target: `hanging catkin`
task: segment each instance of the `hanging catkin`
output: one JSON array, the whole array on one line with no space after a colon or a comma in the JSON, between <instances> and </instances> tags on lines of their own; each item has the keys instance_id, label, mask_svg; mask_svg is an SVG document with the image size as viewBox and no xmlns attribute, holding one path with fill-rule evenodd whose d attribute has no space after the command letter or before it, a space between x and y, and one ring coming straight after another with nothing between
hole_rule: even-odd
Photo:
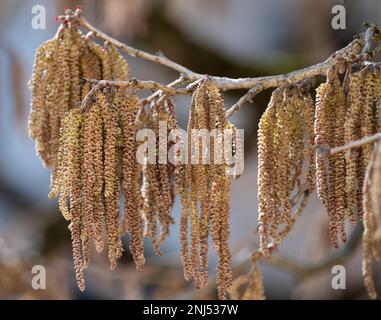
<instances>
[{"instance_id":1,"label":"hanging catkin","mask_svg":"<svg viewBox=\"0 0 381 320\"><path fill-rule=\"evenodd\" d=\"M377 115L378 111L377 100L378 102L377 93L381 84L379 80L378 65L371 64L361 69L351 72L349 78L349 85L347 101L347 111L345 123L345 138L344 143L347 144L355 140L371 135L376 132L378 125L378 120ZM348 214L352 223L356 223L355 214L356 208L358 217L361 221L363 213L362 199L363 195L363 184L365 173L365 169L368 165L372 149L372 145L366 145L360 148L348 150L345 155L346 159L346 187Z\"/></svg>"},{"instance_id":2,"label":"hanging catkin","mask_svg":"<svg viewBox=\"0 0 381 320\"><path fill-rule=\"evenodd\" d=\"M267 253L270 243L276 244L280 242L279 229L280 225L288 225L291 221L291 211L293 206L292 195L296 187L302 184L304 159L307 159L306 181L308 185L308 189L312 190L314 185L313 178L314 170L312 162L313 158L312 145L314 138L312 127L313 111L310 94L297 87L285 87L274 91L268 107L260 121L258 135L258 181L259 219L260 245L262 252Z\"/></svg>"},{"instance_id":3,"label":"hanging catkin","mask_svg":"<svg viewBox=\"0 0 381 320\"><path fill-rule=\"evenodd\" d=\"M66 219L71 220L70 226L72 234L74 260L78 284L81 290L84 288L82 271L88 266L90 259L90 248L91 240L94 240L97 251L103 251L103 232L107 231L108 254L111 269L116 268L116 262L122 253L122 248L119 211L120 187L121 178L119 173L123 156L121 152L126 150L118 146L119 118L118 105L112 102L114 97L109 91L100 89L96 94L93 104L85 110L73 109L63 118L57 164L57 172L53 181L50 197L55 197L59 195L60 210ZM136 100L131 96L126 101L126 108L130 107L133 111ZM133 239L134 248L133 254L136 258L136 238ZM132 128L134 128L134 118L132 118ZM134 199L130 197L132 204ZM67 204L69 198L69 207Z\"/></svg>"},{"instance_id":4,"label":"hanging catkin","mask_svg":"<svg viewBox=\"0 0 381 320\"><path fill-rule=\"evenodd\" d=\"M207 257L209 231L213 241L213 245L218 255L217 276L218 297L223 300L230 290L232 282L231 263L231 255L229 247L229 215L230 181L226 173L226 168L224 160L224 130L227 125L225 117L223 100L217 88L209 80L205 79L199 85L192 96L192 104L188 124L187 162L185 166L185 181L181 191L182 202L180 239L185 278L189 280L192 276L196 287L202 287L206 285L208 264ZM213 129L217 129L216 135L210 138L210 148L206 148L202 135L206 133L211 133ZM190 222L190 242L188 242L188 218ZM205 161L209 156L209 162Z\"/></svg>"},{"instance_id":5,"label":"hanging catkin","mask_svg":"<svg viewBox=\"0 0 381 320\"><path fill-rule=\"evenodd\" d=\"M377 262L380 258L381 233L380 196L381 170L381 149L378 142L367 169L364 182L363 199L364 222L363 243L363 256L362 269L365 286L368 292L369 296L373 299L377 298L377 294L372 274L372 260L376 258Z\"/></svg>"},{"instance_id":6,"label":"hanging catkin","mask_svg":"<svg viewBox=\"0 0 381 320\"><path fill-rule=\"evenodd\" d=\"M330 242L334 247L338 248L338 236L344 243L346 240L345 226L346 204L345 179L346 171L345 154L341 152L331 156L327 160L324 155L318 154L316 160L318 195L328 212L329 218L329 238ZM343 135L346 116L346 106L345 93L340 80L337 67L336 66L329 70L326 83L321 84L317 90L315 124L315 141L317 145L334 147L344 145L344 139Z\"/></svg>"}]
</instances>

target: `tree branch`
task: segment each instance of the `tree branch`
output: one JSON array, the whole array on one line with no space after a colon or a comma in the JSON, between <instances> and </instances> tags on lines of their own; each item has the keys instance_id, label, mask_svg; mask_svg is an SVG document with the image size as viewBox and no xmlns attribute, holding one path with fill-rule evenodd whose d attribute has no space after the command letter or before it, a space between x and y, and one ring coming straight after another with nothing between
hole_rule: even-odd
<instances>
[{"instance_id":1,"label":"tree branch","mask_svg":"<svg viewBox=\"0 0 381 320\"><path fill-rule=\"evenodd\" d=\"M298 70L284 74L261 77L233 78L213 76L208 76L211 81L213 81L218 88L224 91L238 89L248 89L249 91L234 105L225 113L229 117L240 109L244 103L252 100L258 93L266 89L279 87L283 85L296 83L304 80L308 78L311 79L320 76L325 76L330 67L341 61L346 61L352 63L369 59L370 56L381 50L381 46L377 46L372 52L372 47L375 41L379 40L381 27L373 24L367 24L367 28L366 32L359 35L345 47L337 51L323 62ZM139 58L165 66L181 74L183 78L189 82L195 82L207 76L193 71L163 56L154 55L125 44L109 36L96 28L82 16L82 11L78 8L75 12L71 10L67 10L64 16L59 16L59 20L75 23L88 30L95 36L112 44L127 54L131 56ZM193 87L188 85L188 89Z\"/></svg>"},{"instance_id":2,"label":"tree branch","mask_svg":"<svg viewBox=\"0 0 381 320\"><path fill-rule=\"evenodd\" d=\"M100 80L94 79L83 79L84 81L95 84L102 87L110 86L121 87L129 87L135 90L159 90L166 93L171 95L182 94L189 94L190 90L186 88L182 88L176 89L171 86L167 86L157 82L149 80L148 81L138 80L134 78L127 81Z\"/></svg>"}]
</instances>

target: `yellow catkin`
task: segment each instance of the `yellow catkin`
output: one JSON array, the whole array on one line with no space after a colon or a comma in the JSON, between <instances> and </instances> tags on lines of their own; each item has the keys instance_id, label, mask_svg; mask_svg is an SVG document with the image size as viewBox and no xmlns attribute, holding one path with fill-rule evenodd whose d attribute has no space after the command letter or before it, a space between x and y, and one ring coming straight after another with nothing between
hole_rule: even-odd
<instances>
[{"instance_id":1,"label":"yellow catkin","mask_svg":"<svg viewBox=\"0 0 381 320\"><path fill-rule=\"evenodd\" d=\"M71 222L69 228L71 232L74 266L78 287L83 292L85 288L83 274L83 263L81 251L81 206L80 202L81 188L80 178L81 172L81 139L82 123L83 121L81 113L75 110L71 112L68 116L70 122L69 131L66 133L68 138L68 149L67 153L68 161L68 173L70 184L70 216Z\"/></svg>"},{"instance_id":2,"label":"yellow catkin","mask_svg":"<svg viewBox=\"0 0 381 320\"><path fill-rule=\"evenodd\" d=\"M335 180L336 176L335 157L330 156L327 160L323 155L318 154L316 159L317 185L318 195L328 212L329 218L329 239L332 246L338 248L338 234L339 223L335 203L336 194L335 189ZM322 146L334 146L335 144L336 114L335 107L336 99L336 93L333 84L333 80L329 79L327 82L319 86L317 90L317 101L315 121L315 143Z\"/></svg>"},{"instance_id":3,"label":"yellow catkin","mask_svg":"<svg viewBox=\"0 0 381 320\"><path fill-rule=\"evenodd\" d=\"M45 165L52 169L52 180L54 180L57 154L59 147L59 142L61 121L68 110L78 107L81 101L80 90L80 78L82 73L80 63L81 55L85 45L80 32L75 26L65 22L59 29L55 37L45 43L37 50L35 66L30 84L32 93L32 99L31 110L29 119L30 137L36 141L36 150Z\"/></svg>"},{"instance_id":4,"label":"yellow catkin","mask_svg":"<svg viewBox=\"0 0 381 320\"><path fill-rule=\"evenodd\" d=\"M381 132L381 76L380 69L381 67L379 63L374 65L373 72L375 77L374 78L374 95L375 95L374 99L376 110L375 114L376 114L375 128L377 132Z\"/></svg>"},{"instance_id":5,"label":"yellow catkin","mask_svg":"<svg viewBox=\"0 0 381 320\"><path fill-rule=\"evenodd\" d=\"M135 126L136 110L137 97L134 95L128 97L126 99L121 118L121 125L123 136L124 145L123 148L122 169L123 181L124 209L123 227L126 232L131 232L131 220L134 215L134 210L136 210L134 202L134 184L135 152L136 148L135 143L136 130Z\"/></svg>"},{"instance_id":6,"label":"yellow catkin","mask_svg":"<svg viewBox=\"0 0 381 320\"><path fill-rule=\"evenodd\" d=\"M292 92L285 92L283 101L279 106L277 114L277 128L274 128L275 132L275 138L274 143L278 156L276 167L277 171L275 177L277 181L274 186L273 196L276 202L276 210L274 215L271 219L270 232L271 237L274 244L279 243L280 239L278 235L278 227L283 223L289 224L291 209L289 194L293 185L292 178L292 161L296 160L295 155L296 150L292 145L292 139L297 137L292 137L292 131L297 132L296 122L297 123L293 109L297 105ZM288 126L293 127L289 130Z\"/></svg>"},{"instance_id":7,"label":"yellow catkin","mask_svg":"<svg viewBox=\"0 0 381 320\"><path fill-rule=\"evenodd\" d=\"M348 95L348 109L346 118L344 135L346 144L359 139L360 135L359 129L360 127L359 118L361 110L361 103L360 99L361 91L361 78L358 72L350 75L350 79ZM347 210L349 218L352 223L356 222L355 216L356 196L355 184L356 180L356 167L359 151L355 149L347 151L345 156L346 160L346 183L347 205Z\"/></svg>"},{"instance_id":8,"label":"yellow catkin","mask_svg":"<svg viewBox=\"0 0 381 320\"><path fill-rule=\"evenodd\" d=\"M52 96L46 98L52 102L49 107L50 113L49 117L50 133L49 137L50 159L50 164L54 167L55 158L59 143L59 133L61 120L64 115L70 108L70 94L71 80L70 67L71 63L70 48L73 44L72 31L68 28L64 28L61 37L63 39L59 42L58 51L57 64L60 68L60 78L56 75L51 84L51 90Z\"/></svg>"},{"instance_id":9,"label":"yellow catkin","mask_svg":"<svg viewBox=\"0 0 381 320\"><path fill-rule=\"evenodd\" d=\"M67 202L67 197L68 199L70 189L69 170L70 165L69 160L68 154L69 150L69 133L71 129L71 119L70 114L62 120L62 125L60 131L60 145L58 153L57 172L52 182L51 190L49 194L49 198L53 199L59 195L59 209L61 213L66 220L70 220L70 214Z\"/></svg>"},{"instance_id":10,"label":"yellow catkin","mask_svg":"<svg viewBox=\"0 0 381 320\"><path fill-rule=\"evenodd\" d=\"M313 108L308 94L299 87L295 86L280 87L274 91L267 109L260 120L258 135L258 184L260 249L264 254L268 254L268 246L277 245L282 239L279 229L281 225L288 225L292 222L291 212L294 205L293 198L294 191L300 187L305 179L309 189L313 190L314 185L313 178L314 169L311 163L314 137L313 126ZM302 168L307 157L307 171L304 176Z\"/></svg>"},{"instance_id":11,"label":"yellow catkin","mask_svg":"<svg viewBox=\"0 0 381 320\"><path fill-rule=\"evenodd\" d=\"M142 169L141 164L136 164L133 183L135 195L135 200L136 210L134 210L134 216L132 217L131 232L131 236L130 249L134 259L136 266L137 270L140 271L145 263L143 243L143 224L141 212L142 202L140 191L141 179L141 175Z\"/></svg>"},{"instance_id":12,"label":"yellow catkin","mask_svg":"<svg viewBox=\"0 0 381 320\"><path fill-rule=\"evenodd\" d=\"M45 42L38 48L36 52L32 76L29 85L31 92L31 107L28 122L29 136L36 141L36 152L39 155L45 166L49 166L49 132L49 110L46 106L46 97L49 84L52 80L55 74L57 45L56 39L52 39Z\"/></svg>"},{"instance_id":13,"label":"yellow catkin","mask_svg":"<svg viewBox=\"0 0 381 320\"><path fill-rule=\"evenodd\" d=\"M373 244L374 228L375 228L374 221L374 209L372 206L372 180L374 173L375 167L375 163L371 163L368 167L366 172L363 190L363 202L364 218L363 222L364 226L363 239L363 250L362 271L364 279L364 283L370 297L374 300L377 296L375 286L372 275L372 254L374 243ZM379 151L380 148L377 148L376 155L376 162L381 155ZM380 188L377 185L376 188Z\"/></svg>"},{"instance_id":14,"label":"yellow catkin","mask_svg":"<svg viewBox=\"0 0 381 320\"><path fill-rule=\"evenodd\" d=\"M92 41L89 41L88 44L89 49L97 56L101 63L102 77L102 79L107 80L112 80L112 65L109 52L107 45L101 46Z\"/></svg>"},{"instance_id":15,"label":"yellow catkin","mask_svg":"<svg viewBox=\"0 0 381 320\"><path fill-rule=\"evenodd\" d=\"M152 176L157 178L156 179L152 178L152 183L156 205L156 209L161 228L160 243L163 243L169 234L169 229L170 225L173 221L171 214L174 199L173 196L172 174L171 167L168 163L168 144L167 140L168 134L168 117L169 111L167 107L167 102L166 100L160 103L154 104L152 117L155 124L151 124L151 128L155 131L156 135L157 157L157 163L152 169Z\"/></svg>"},{"instance_id":16,"label":"yellow catkin","mask_svg":"<svg viewBox=\"0 0 381 320\"><path fill-rule=\"evenodd\" d=\"M197 196L200 202L201 210L199 221L200 261L200 276L201 286L205 285L208 278L208 258L207 260L208 248L209 220L209 213L210 209L209 196L208 179L207 175L209 168L209 166L205 164L208 156L210 157L209 161L214 161L213 157L215 152L215 145L211 145L209 155L206 154L207 147L203 143L202 137L199 137L198 164L195 165L195 179L197 182ZM195 91L194 104L196 116L198 120L195 129L208 130L218 129L216 126L215 111L220 107L212 104L220 102L219 96L212 97L207 85L203 87L206 88ZM212 171L209 179L214 179ZM207 109L206 105L209 105L209 109Z\"/></svg>"},{"instance_id":17,"label":"yellow catkin","mask_svg":"<svg viewBox=\"0 0 381 320\"><path fill-rule=\"evenodd\" d=\"M67 110L66 106L68 102L65 98L63 91L65 87L64 85L65 77L59 78L56 73L60 71L67 74L67 69L64 64L61 64L62 52L66 50L61 49L62 43L57 43L57 54L56 58L52 59L50 67L46 72L47 82L48 80L45 98L45 108L43 121L45 121L44 126L44 137L46 149L48 151L46 155L47 159L47 165L52 168L54 173L56 152L58 151L59 131L62 117L64 116L64 112Z\"/></svg>"},{"instance_id":18,"label":"yellow catkin","mask_svg":"<svg viewBox=\"0 0 381 320\"><path fill-rule=\"evenodd\" d=\"M373 109L374 88L375 76L370 70L371 65L367 67L360 71L363 80L361 90L361 95L360 99L361 103L360 122L360 130L361 138L372 135L374 132ZM363 201L363 184L366 168L368 164L371 157L372 151L372 145L370 144L365 145L359 150L360 154L357 164L357 179L358 187L357 191L356 198L358 205L358 215L360 220L362 219L363 211L361 205Z\"/></svg>"},{"instance_id":19,"label":"yellow catkin","mask_svg":"<svg viewBox=\"0 0 381 320\"><path fill-rule=\"evenodd\" d=\"M205 79L198 86L192 97L192 103L188 122L187 161L186 165L180 167L183 172L180 178L184 183L179 188L182 200L180 234L182 258L185 278L188 280L193 277L196 289L206 285L208 276L207 272L208 266L208 237L210 233L218 259L216 274L217 280L218 295L220 299L225 299L232 286L231 263L231 255L229 247L229 212L230 180L226 173L227 169L224 157L224 129L227 125L224 109L224 103L219 91L210 80ZM212 136L209 149L204 143L202 136L205 132ZM190 219L190 241L188 241L188 225ZM216 131L214 136L212 130Z\"/></svg>"},{"instance_id":20,"label":"yellow catkin","mask_svg":"<svg viewBox=\"0 0 381 320\"><path fill-rule=\"evenodd\" d=\"M69 51L70 59L70 108L79 108L81 101L81 89L80 85L81 69L80 70L81 64L81 57L84 51L85 47L85 43L82 37L77 28L72 27L71 30L72 43L70 47L70 53Z\"/></svg>"},{"instance_id":21,"label":"yellow catkin","mask_svg":"<svg viewBox=\"0 0 381 320\"><path fill-rule=\"evenodd\" d=\"M276 131L276 108L279 107L279 97L275 91L272 96L268 107L260 119L258 133L258 199L260 246L261 250L266 253L267 251L267 246L270 240L269 237L269 229L268 227L271 220L276 214L276 205L274 197L275 193L273 192L276 170L276 165L274 149L274 143Z\"/></svg>"},{"instance_id":22,"label":"yellow catkin","mask_svg":"<svg viewBox=\"0 0 381 320\"><path fill-rule=\"evenodd\" d=\"M346 173L345 168L345 156L344 152L334 154L335 177L334 175L333 182L334 188L331 192L335 193L335 202L334 207L336 211L335 215L337 215L338 231L342 241L345 242L346 238L345 226L346 208L345 177ZM333 85L333 88L335 97L334 101L335 107L335 129L334 133L335 137L333 147L344 145L344 135L343 135L345 123L346 111L345 93L339 79L335 78Z\"/></svg>"},{"instance_id":23,"label":"yellow catkin","mask_svg":"<svg viewBox=\"0 0 381 320\"><path fill-rule=\"evenodd\" d=\"M108 247L110 264L110 268L115 269L116 265L119 237L119 182L117 174L118 159L117 156L117 124L116 111L109 101L107 96L101 94L97 97L100 101L100 105L103 107L103 120L105 133L104 148L104 174L105 188L104 193L106 208L106 223L108 231Z\"/></svg>"},{"instance_id":24,"label":"yellow catkin","mask_svg":"<svg viewBox=\"0 0 381 320\"><path fill-rule=\"evenodd\" d=\"M232 131L232 142L233 144L232 149L232 154L234 161L233 175L235 179L239 179L241 174L242 174L244 162L243 138L238 130L234 124L229 124L229 127Z\"/></svg>"},{"instance_id":25,"label":"yellow catkin","mask_svg":"<svg viewBox=\"0 0 381 320\"><path fill-rule=\"evenodd\" d=\"M328 83L324 83L318 87L317 91L316 100L315 127L315 144L323 146L327 146L328 143L325 134L325 127L328 101L326 97L329 95L332 90L332 86ZM325 160L321 155L317 155L316 162L316 167L317 189L318 195L323 204L326 205L328 204L328 185L327 170Z\"/></svg>"},{"instance_id":26,"label":"yellow catkin","mask_svg":"<svg viewBox=\"0 0 381 320\"><path fill-rule=\"evenodd\" d=\"M94 218L93 214L94 210L94 194L95 174L93 163L93 144L95 121L96 116L93 112L93 110L89 110L84 116L83 135L82 140L83 152L82 175L81 180L82 178L82 223L83 225L81 237L83 242L84 252L84 268L88 266L90 261L89 239L93 237L93 228Z\"/></svg>"},{"instance_id":27,"label":"yellow catkin","mask_svg":"<svg viewBox=\"0 0 381 320\"><path fill-rule=\"evenodd\" d=\"M154 251L156 255L161 255L160 246L160 242L158 238L158 232L157 217L155 213L155 202L154 196L151 189L151 185L148 178L149 176L148 167L146 163L143 167L143 183L142 187L143 209L142 207L143 218L145 222L145 233L144 235L146 238L151 237L152 239L152 244Z\"/></svg>"},{"instance_id":28,"label":"yellow catkin","mask_svg":"<svg viewBox=\"0 0 381 320\"><path fill-rule=\"evenodd\" d=\"M196 190L193 188L190 193L190 233L191 237L190 246L190 257L192 269L194 284L196 288L200 288L201 285L200 280L201 282L200 276L201 277L199 269L199 220L197 206L197 201Z\"/></svg>"},{"instance_id":29,"label":"yellow catkin","mask_svg":"<svg viewBox=\"0 0 381 320\"><path fill-rule=\"evenodd\" d=\"M92 161L94 173L94 202L93 206L94 210L93 215L93 232L96 251L101 252L104 247L103 239L104 223L104 204L102 199L102 195L104 183L103 151L103 132L102 107L97 100L90 110L93 118L93 126L92 128L93 132L92 149L93 157Z\"/></svg>"},{"instance_id":30,"label":"yellow catkin","mask_svg":"<svg viewBox=\"0 0 381 320\"><path fill-rule=\"evenodd\" d=\"M136 152L138 145L135 143L136 131L142 127L142 123L136 123L137 101L137 97L133 94L127 97L122 114L121 123L124 142L122 162L123 190L124 207L123 230L130 235L130 250L136 265L137 270L141 270L145 262L143 244L143 219L142 210L144 207L144 203L141 192L143 165L136 160Z\"/></svg>"},{"instance_id":31,"label":"yellow catkin","mask_svg":"<svg viewBox=\"0 0 381 320\"><path fill-rule=\"evenodd\" d=\"M308 163L308 171L306 181L307 179L309 193L313 191L315 187L314 176L315 178L315 152L314 147L315 143L314 122L314 106L312 97L308 94L303 97L304 101L303 106L303 121L306 127L308 141L307 146L305 153L305 157Z\"/></svg>"}]
</instances>

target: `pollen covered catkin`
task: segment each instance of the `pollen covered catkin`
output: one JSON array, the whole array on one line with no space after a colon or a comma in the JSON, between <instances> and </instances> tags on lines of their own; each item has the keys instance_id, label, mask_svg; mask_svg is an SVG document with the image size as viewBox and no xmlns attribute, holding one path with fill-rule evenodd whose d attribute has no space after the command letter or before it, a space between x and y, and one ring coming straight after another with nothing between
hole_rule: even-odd
<instances>
[{"instance_id":1,"label":"pollen covered catkin","mask_svg":"<svg viewBox=\"0 0 381 320\"><path fill-rule=\"evenodd\" d=\"M267 255L269 244L275 245L280 242L279 227L283 225L289 225L292 219L293 195L298 186L303 184L302 180L306 180L309 191L314 188L313 176L314 172L313 159L313 150L314 133L312 129L313 117L313 107L309 93L298 87L289 86L276 89L273 93L268 107L260 120L258 134L258 185L260 250ZM305 177L303 167L305 158L307 162L307 167Z\"/></svg>"},{"instance_id":2,"label":"pollen covered catkin","mask_svg":"<svg viewBox=\"0 0 381 320\"><path fill-rule=\"evenodd\" d=\"M347 101L347 111L345 123L345 144L373 134L378 130L378 116L377 93L380 89L381 83L379 79L379 68L378 64L370 64L358 70L351 72L349 78L349 85ZM370 143L356 149L351 149L346 152L346 186L348 214L352 223L356 223L355 212L357 211L358 220L362 220L363 212L363 184L366 168L370 160L373 147Z\"/></svg>"},{"instance_id":3,"label":"pollen covered catkin","mask_svg":"<svg viewBox=\"0 0 381 320\"><path fill-rule=\"evenodd\" d=\"M364 217L363 221L364 225L363 240L363 253L362 270L365 286L369 295L372 299L377 299L377 294L372 274L372 263L373 259L380 260L381 236L381 210L380 204L381 162L381 149L378 142L375 147L365 174L363 194L363 207Z\"/></svg>"},{"instance_id":4,"label":"pollen covered catkin","mask_svg":"<svg viewBox=\"0 0 381 320\"><path fill-rule=\"evenodd\" d=\"M338 238L345 242L346 240L345 226L346 204L345 181L345 157L343 152L327 157L318 153L316 157L316 163L318 195L328 212L329 218L329 239L332 246L338 248ZM344 145L343 135L346 116L346 105L345 94L336 67L328 71L327 82L320 85L317 90L315 122L315 139L316 145L334 147Z\"/></svg>"},{"instance_id":5,"label":"pollen covered catkin","mask_svg":"<svg viewBox=\"0 0 381 320\"><path fill-rule=\"evenodd\" d=\"M52 169L52 180L55 173L55 165L59 144L61 121L67 111L78 107L91 88L89 83L81 83L81 78L88 79L128 80L128 66L126 61L115 47L107 43L103 46L98 45L89 37L84 37L79 29L73 24L69 22L63 22L56 35L51 39L42 44L36 51L32 77L29 83L32 95L30 112L28 124L30 137L35 140L37 153L45 165Z\"/></svg>"},{"instance_id":6,"label":"pollen covered catkin","mask_svg":"<svg viewBox=\"0 0 381 320\"><path fill-rule=\"evenodd\" d=\"M65 218L71 221L70 228L72 233L73 253L77 280L80 290L84 289L83 271L90 263L90 247L92 239L98 252L103 250L103 234L106 233L107 239L108 254L111 269L115 269L117 261L121 256L123 250L122 246L119 208L120 196L122 189L125 196L125 213L132 222L129 231L131 239L130 248L137 267L139 271L144 263L142 235L140 201L140 183L139 176L141 169L135 161L135 122L137 99L135 95L130 94L126 97L119 96L119 92L112 92L106 88L100 88L96 93L91 105L85 110L73 109L63 118L57 164L57 171L53 181L50 197L59 196L60 209ZM121 146L119 135L124 135Z\"/></svg>"},{"instance_id":7,"label":"pollen covered catkin","mask_svg":"<svg viewBox=\"0 0 381 320\"><path fill-rule=\"evenodd\" d=\"M208 272L207 274L208 264L207 255L209 233L212 239L214 248L217 253L218 259L216 277L219 299L225 299L230 291L232 283L231 256L229 245L229 212L230 190L230 179L226 172L227 168L224 157L224 131L228 124L225 118L224 103L219 91L210 80L204 79L198 86L193 95L188 125L187 161L184 167L184 182L180 190L182 201L180 232L181 248L185 279L189 280L193 277L196 287L204 287L207 282ZM205 145L210 136L210 149ZM191 235L188 242L188 231ZM188 221L190 221L190 231L188 227Z\"/></svg>"}]
</instances>

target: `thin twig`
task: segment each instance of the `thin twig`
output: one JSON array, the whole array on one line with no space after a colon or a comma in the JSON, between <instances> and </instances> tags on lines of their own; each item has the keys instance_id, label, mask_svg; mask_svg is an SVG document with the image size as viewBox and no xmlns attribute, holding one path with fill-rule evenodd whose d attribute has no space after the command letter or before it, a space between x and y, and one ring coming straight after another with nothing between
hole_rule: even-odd
<instances>
[{"instance_id":1,"label":"thin twig","mask_svg":"<svg viewBox=\"0 0 381 320\"><path fill-rule=\"evenodd\" d=\"M373 135L362 138L358 140L353 141L345 145L340 146L333 148L326 146L316 145L315 147L318 153L322 155L326 155L327 156L332 155L348 150L361 147L366 144L371 143L372 143L381 139L381 132L380 132Z\"/></svg>"},{"instance_id":2,"label":"thin twig","mask_svg":"<svg viewBox=\"0 0 381 320\"><path fill-rule=\"evenodd\" d=\"M130 87L135 90L159 90L166 93L171 95L182 94L188 94L189 90L185 88L176 89L162 84L151 80L146 81L140 80L134 78L126 81L100 80L94 79L83 79L84 81L98 85L103 86L127 87Z\"/></svg>"},{"instance_id":3,"label":"thin twig","mask_svg":"<svg viewBox=\"0 0 381 320\"><path fill-rule=\"evenodd\" d=\"M139 103L141 105L145 105L151 102L161 95L163 94L163 92L162 90L158 90L149 96L145 98L140 100ZM181 74L179 78L166 85L167 88L174 88L187 82L185 77Z\"/></svg>"}]
</instances>

